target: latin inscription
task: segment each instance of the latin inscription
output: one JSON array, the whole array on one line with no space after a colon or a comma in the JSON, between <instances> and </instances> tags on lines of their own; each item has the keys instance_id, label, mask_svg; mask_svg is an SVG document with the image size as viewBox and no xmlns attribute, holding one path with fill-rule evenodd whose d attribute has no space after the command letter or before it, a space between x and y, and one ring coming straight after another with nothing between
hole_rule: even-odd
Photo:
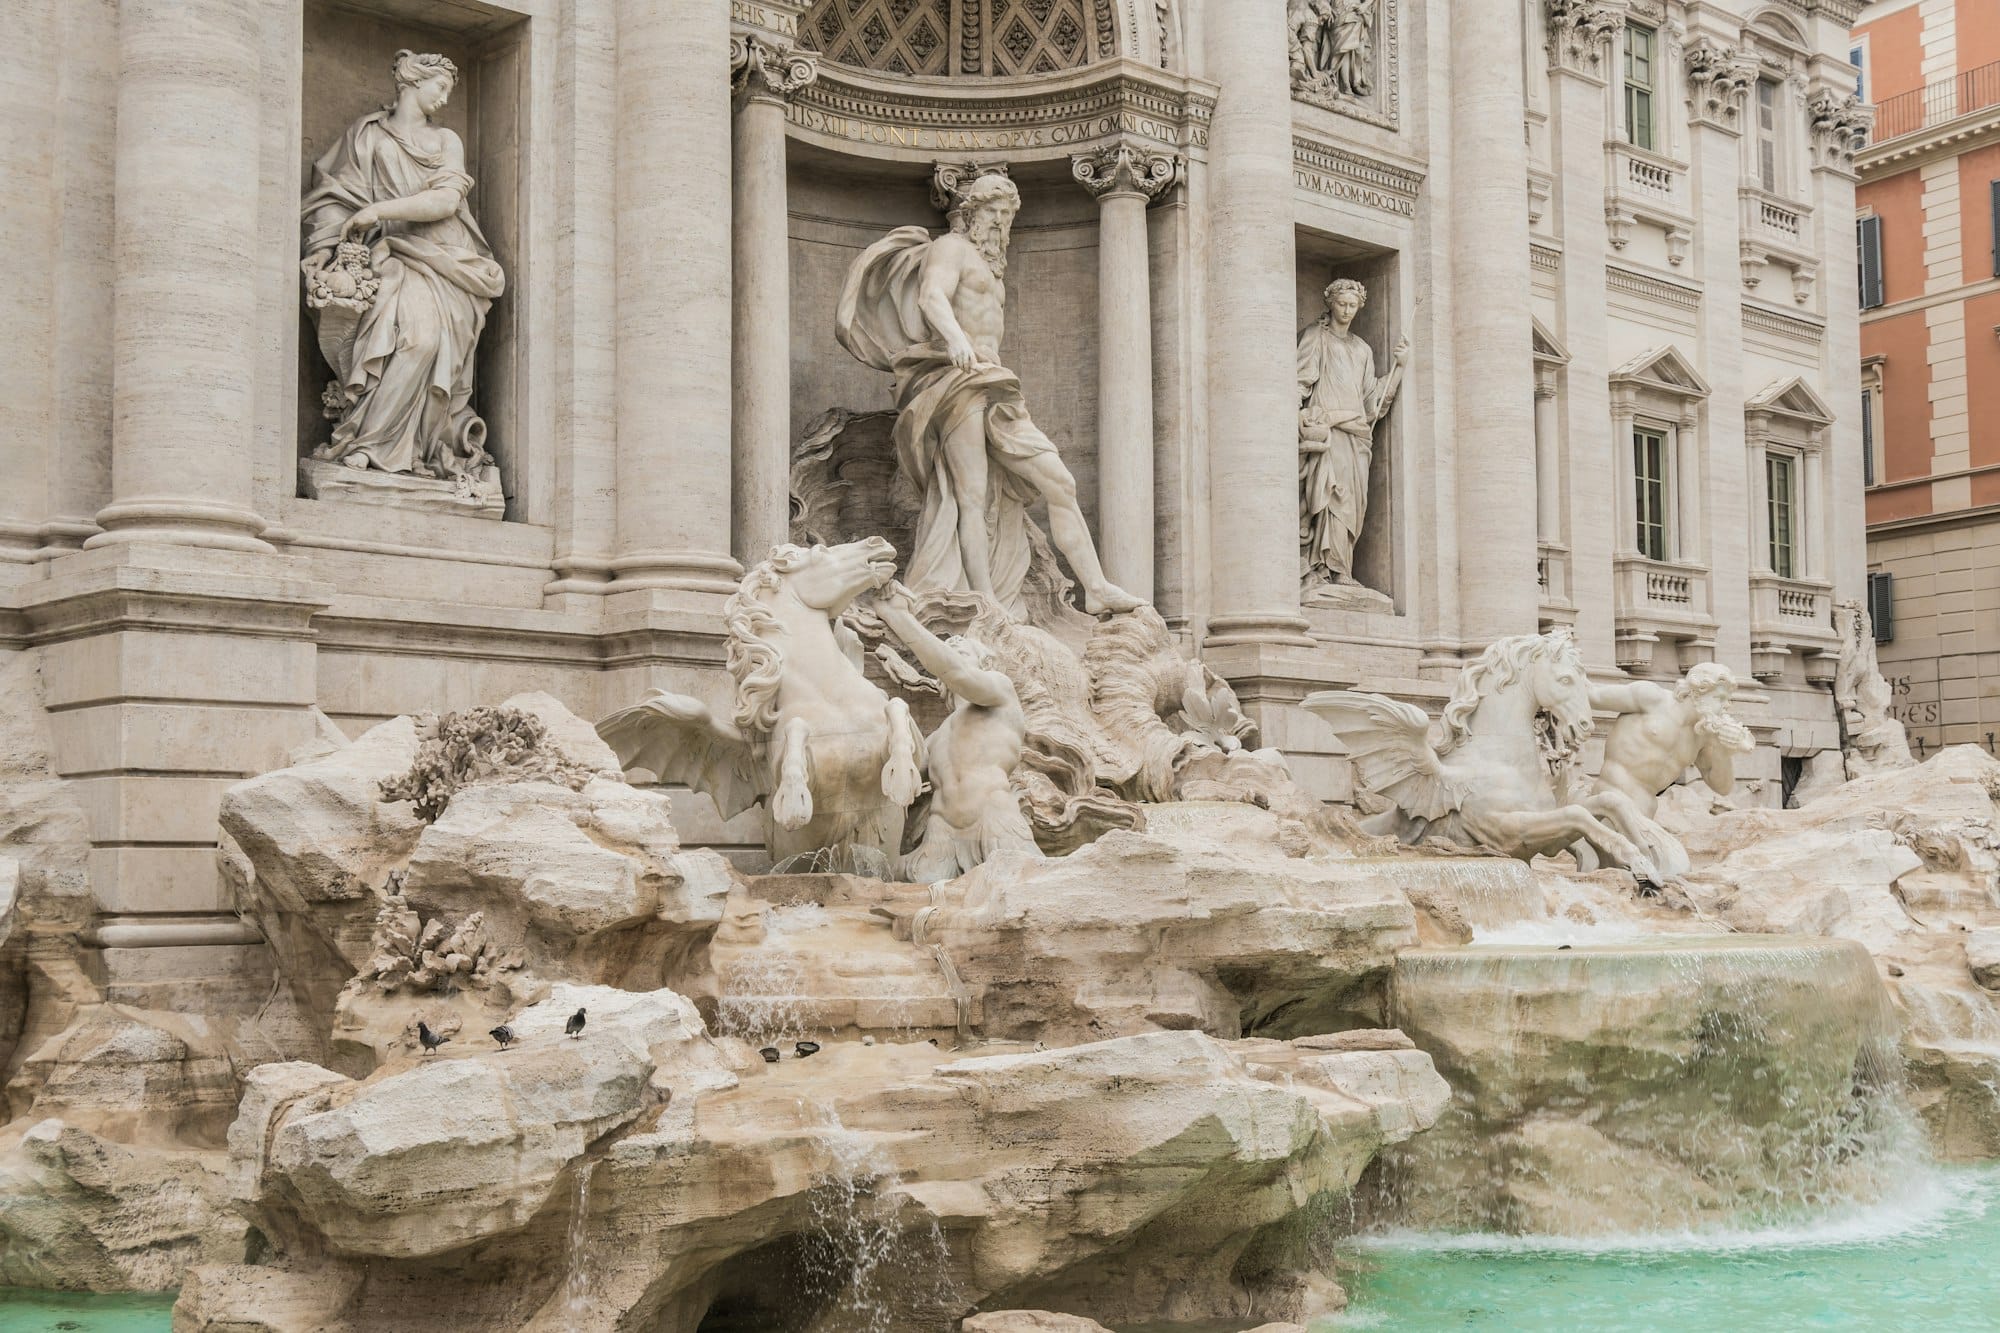
<instances>
[{"instance_id":1,"label":"latin inscription","mask_svg":"<svg viewBox=\"0 0 2000 1333\"><path fill-rule=\"evenodd\" d=\"M759 28L781 36L795 38L797 34L797 15L788 11L775 9L747 0L731 0L731 16L733 22Z\"/></svg>"},{"instance_id":2,"label":"latin inscription","mask_svg":"<svg viewBox=\"0 0 2000 1333\"><path fill-rule=\"evenodd\" d=\"M1368 188L1351 181L1302 168L1294 167L1295 182L1299 187L1318 194L1351 202L1402 216L1414 216L1414 201Z\"/></svg>"}]
</instances>

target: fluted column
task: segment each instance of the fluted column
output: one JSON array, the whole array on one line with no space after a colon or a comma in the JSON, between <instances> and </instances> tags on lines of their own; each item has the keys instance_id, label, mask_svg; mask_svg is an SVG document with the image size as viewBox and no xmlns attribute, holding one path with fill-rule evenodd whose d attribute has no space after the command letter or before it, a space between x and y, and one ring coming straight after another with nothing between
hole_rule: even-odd
<instances>
[{"instance_id":1,"label":"fluted column","mask_svg":"<svg viewBox=\"0 0 2000 1333\"><path fill-rule=\"evenodd\" d=\"M1450 114L1450 219L1452 246L1455 455L1460 462L1456 491L1462 640L1475 647L1506 635L1534 632L1538 622L1535 462L1531 394L1527 391L1532 341L1529 288L1526 150L1522 127L1523 11L1518 3L1476 3L1450 6L1452 69L1478 73L1454 81Z\"/></svg>"},{"instance_id":2,"label":"fluted column","mask_svg":"<svg viewBox=\"0 0 2000 1333\"><path fill-rule=\"evenodd\" d=\"M726 74L730 40L729 7L712 0L617 0L617 299L616 326L617 534L613 591L642 588L706 594L732 590L741 571L731 553L731 100Z\"/></svg>"},{"instance_id":3,"label":"fluted column","mask_svg":"<svg viewBox=\"0 0 2000 1333\"><path fill-rule=\"evenodd\" d=\"M818 76L815 59L755 35L739 34L731 38L731 80L735 98L733 148L732 537L732 554L745 568L766 558L772 546L787 539L789 525L790 413L790 297L785 122L785 99Z\"/></svg>"},{"instance_id":4,"label":"fluted column","mask_svg":"<svg viewBox=\"0 0 2000 1333\"><path fill-rule=\"evenodd\" d=\"M1097 513L1099 555L1109 580L1148 602L1153 599L1155 554L1153 386L1147 206L1177 180L1180 166L1174 156L1134 143L1120 143L1071 157L1073 176L1098 200L1100 208L1099 259Z\"/></svg>"},{"instance_id":5,"label":"fluted column","mask_svg":"<svg viewBox=\"0 0 2000 1333\"><path fill-rule=\"evenodd\" d=\"M1209 412L1211 643L1310 643L1299 608L1297 392L1294 334L1296 252L1292 218L1292 115L1284 5L1255 2L1211 13L1203 29L1204 75L1221 86L1209 134L1207 332ZM1519 99L1508 115L1518 134Z\"/></svg>"},{"instance_id":6,"label":"fluted column","mask_svg":"<svg viewBox=\"0 0 2000 1333\"><path fill-rule=\"evenodd\" d=\"M88 546L156 540L259 552L271 549L259 536L266 526L253 508L254 387L259 171L259 0L119 0L116 124L113 355L113 501L96 516L103 529Z\"/></svg>"}]
</instances>

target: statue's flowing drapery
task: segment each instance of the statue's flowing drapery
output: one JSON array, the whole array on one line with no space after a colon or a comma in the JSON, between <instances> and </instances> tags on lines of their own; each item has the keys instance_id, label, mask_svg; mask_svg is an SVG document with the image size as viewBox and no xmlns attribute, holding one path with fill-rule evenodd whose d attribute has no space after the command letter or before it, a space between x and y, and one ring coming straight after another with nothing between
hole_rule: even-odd
<instances>
[{"instance_id":1,"label":"statue's flowing drapery","mask_svg":"<svg viewBox=\"0 0 2000 1333\"><path fill-rule=\"evenodd\" d=\"M1301 393L1300 426L1327 426L1330 436L1324 451L1302 453L1300 556L1307 583L1322 583L1352 578L1353 551L1365 518L1374 426L1395 386L1397 376L1376 377L1372 350L1360 337L1340 333L1325 319L1307 329L1298 346L1298 381Z\"/></svg>"},{"instance_id":2,"label":"statue's flowing drapery","mask_svg":"<svg viewBox=\"0 0 2000 1333\"><path fill-rule=\"evenodd\" d=\"M1030 420L1016 374L995 364L956 368L942 340L934 336L918 306L922 268L932 237L922 226L900 227L869 248L851 269L836 312L836 335L841 345L864 364L894 374L898 414L894 434L899 468L923 499L903 579L912 590L969 590L958 540L960 498L943 449L944 438L974 413L982 413L990 467L986 511L994 598L1016 615L1022 612L1022 588L1030 562L1027 507L1036 497L1035 490L1011 471L1004 461L1056 453L1055 446Z\"/></svg>"},{"instance_id":3,"label":"statue's flowing drapery","mask_svg":"<svg viewBox=\"0 0 2000 1333\"><path fill-rule=\"evenodd\" d=\"M476 347L491 303L504 289L504 275L464 200L473 180L397 134L385 109L361 118L315 163L314 182L302 205L306 254L336 247L346 220L365 206L437 189L456 189L461 200L452 216L433 222L385 222L369 259L382 284L373 303L357 316L331 308L319 312L319 342L344 396L345 407L321 456L345 461L360 458L383 471L458 477L484 461L484 426L470 408Z\"/></svg>"}]
</instances>

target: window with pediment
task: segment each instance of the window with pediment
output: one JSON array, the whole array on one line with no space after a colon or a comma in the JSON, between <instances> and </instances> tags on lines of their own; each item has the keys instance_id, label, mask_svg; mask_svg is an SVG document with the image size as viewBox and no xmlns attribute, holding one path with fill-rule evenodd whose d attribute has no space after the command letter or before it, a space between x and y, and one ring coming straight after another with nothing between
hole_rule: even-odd
<instances>
[{"instance_id":1,"label":"window with pediment","mask_svg":"<svg viewBox=\"0 0 2000 1333\"><path fill-rule=\"evenodd\" d=\"M931 76L1011 77L1054 73L1083 66L1114 55L1117 25L1113 0L815 0L802 25L802 42L835 63L891 74Z\"/></svg>"}]
</instances>

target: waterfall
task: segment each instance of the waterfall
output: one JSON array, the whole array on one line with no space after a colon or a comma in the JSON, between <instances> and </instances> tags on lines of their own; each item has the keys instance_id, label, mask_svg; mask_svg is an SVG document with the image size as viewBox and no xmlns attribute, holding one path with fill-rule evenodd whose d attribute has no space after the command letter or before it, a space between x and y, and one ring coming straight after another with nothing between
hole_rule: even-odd
<instances>
[{"instance_id":1,"label":"waterfall","mask_svg":"<svg viewBox=\"0 0 2000 1333\"><path fill-rule=\"evenodd\" d=\"M593 1295L592 1278L586 1248L591 1179L597 1162L586 1157L578 1161L575 1168L572 1208L567 1240L567 1274L564 1287L566 1312L574 1323L588 1312ZM576 1327L588 1326L579 1322Z\"/></svg>"}]
</instances>

